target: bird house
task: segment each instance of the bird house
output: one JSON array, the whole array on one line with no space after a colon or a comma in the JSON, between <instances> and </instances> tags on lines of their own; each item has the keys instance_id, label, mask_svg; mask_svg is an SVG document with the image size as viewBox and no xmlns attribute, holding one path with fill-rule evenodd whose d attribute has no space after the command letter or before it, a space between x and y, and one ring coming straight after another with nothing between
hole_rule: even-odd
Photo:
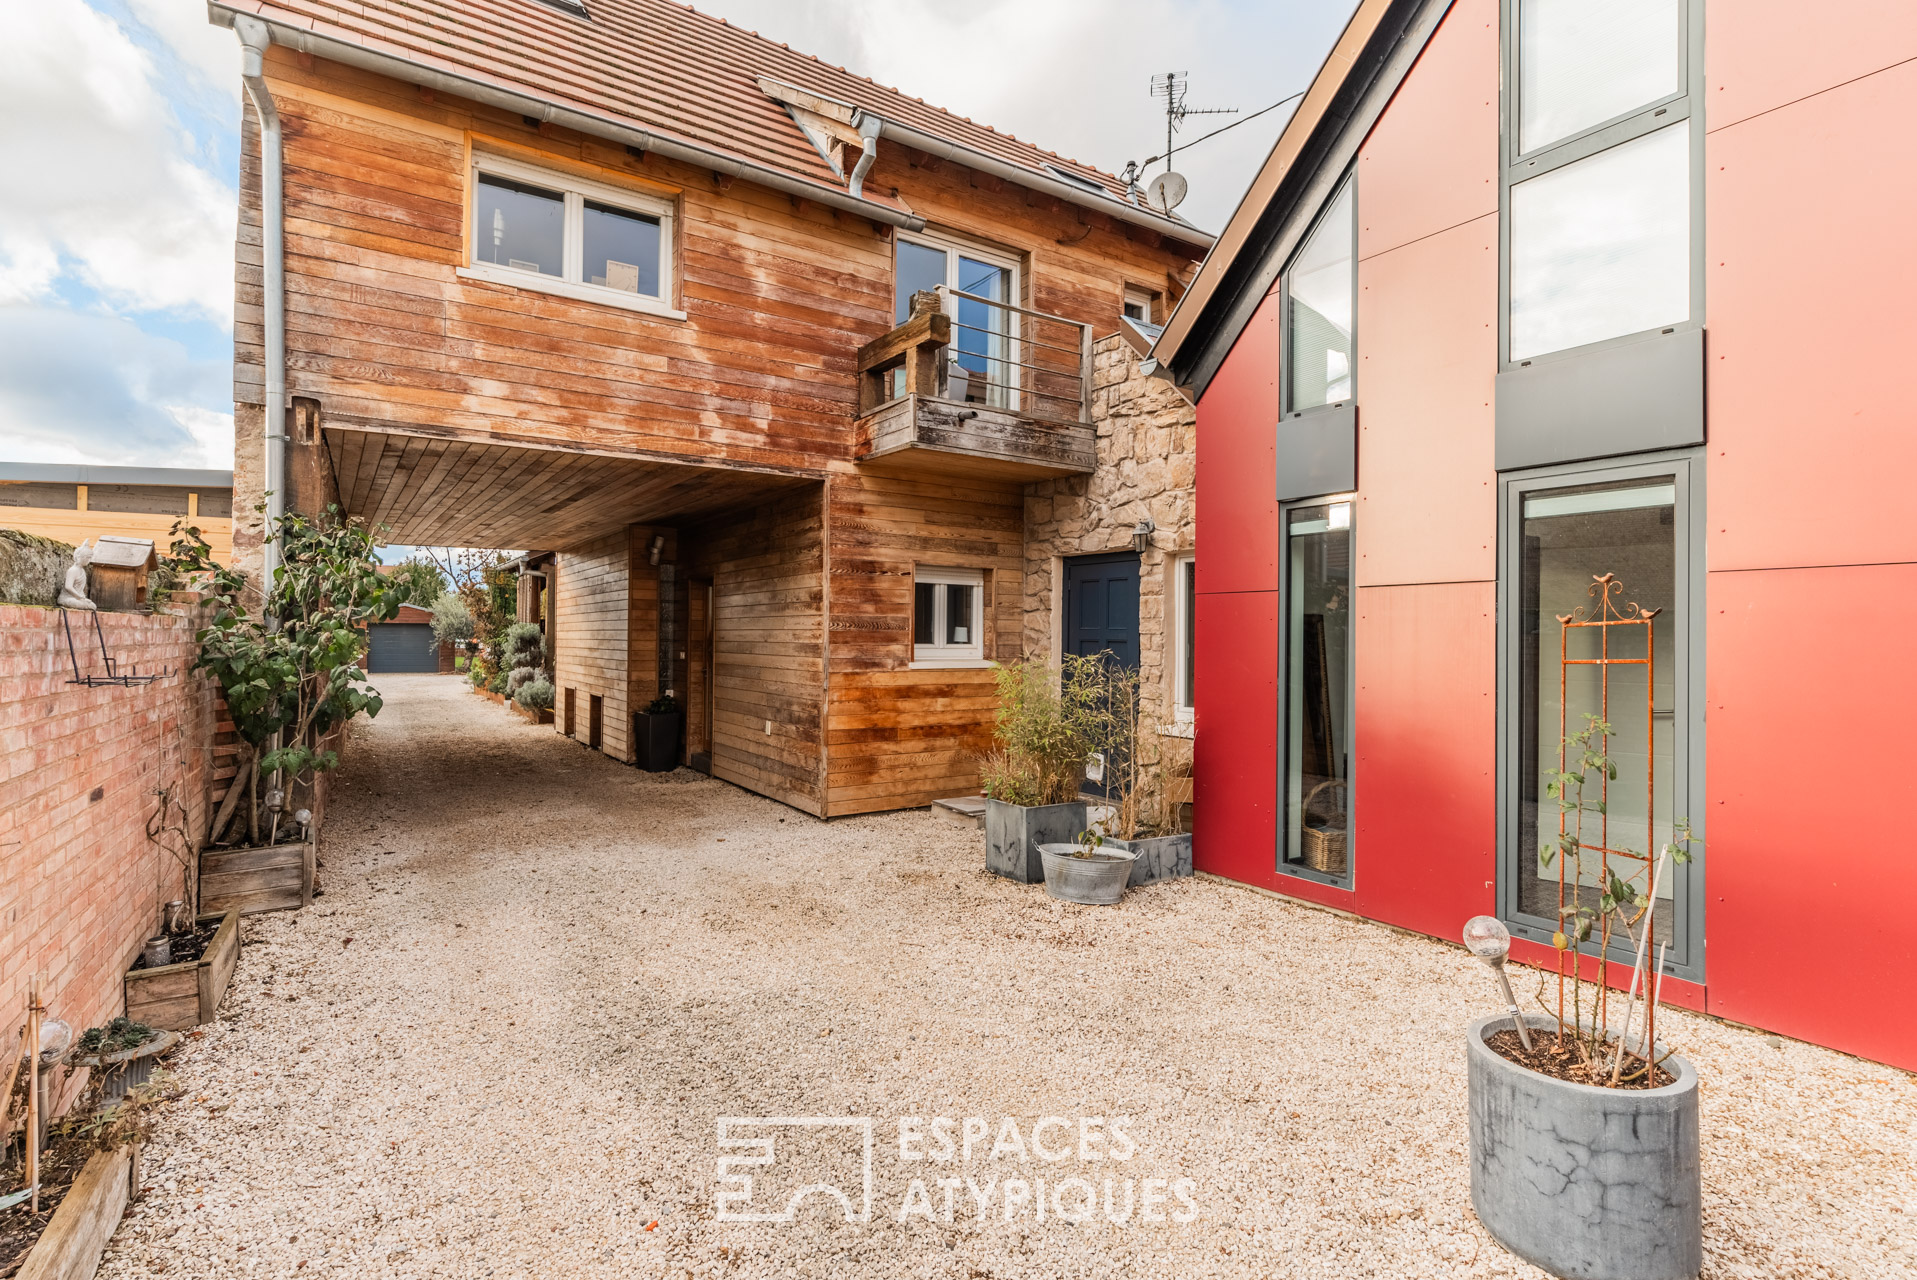
<instances>
[{"instance_id":1,"label":"bird house","mask_svg":"<svg viewBox=\"0 0 1917 1280\"><path fill-rule=\"evenodd\" d=\"M89 595L99 609L111 611L134 611L146 603L149 573L158 563L152 540L103 535L96 540L89 575Z\"/></svg>"}]
</instances>

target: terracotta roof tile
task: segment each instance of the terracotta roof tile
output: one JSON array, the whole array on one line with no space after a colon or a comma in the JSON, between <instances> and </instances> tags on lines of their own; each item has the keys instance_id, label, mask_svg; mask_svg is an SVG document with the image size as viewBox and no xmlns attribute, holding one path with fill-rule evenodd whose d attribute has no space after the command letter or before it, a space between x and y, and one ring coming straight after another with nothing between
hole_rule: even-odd
<instances>
[{"instance_id":1,"label":"terracotta roof tile","mask_svg":"<svg viewBox=\"0 0 1917 1280\"><path fill-rule=\"evenodd\" d=\"M1046 177L1054 166L1068 171L1124 200L1127 193L1116 177L943 110L671 0L587 0L588 19L533 0L215 0L222 7L261 16L554 102L633 121L643 127L833 186L844 186L781 107L757 87L757 77L768 76L860 107Z\"/></svg>"}]
</instances>

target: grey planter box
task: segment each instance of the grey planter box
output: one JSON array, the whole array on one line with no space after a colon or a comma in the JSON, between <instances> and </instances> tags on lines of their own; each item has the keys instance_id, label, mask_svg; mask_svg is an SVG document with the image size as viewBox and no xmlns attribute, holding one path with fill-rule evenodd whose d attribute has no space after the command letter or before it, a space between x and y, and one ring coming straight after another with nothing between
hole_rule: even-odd
<instances>
[{"instance_id":1,"label":"grey planter box","mask_svg":"<svg viewBox=\"0 0 1917 1280\"><path fill-rule=\"evenodd\" d=\"M1134 860L1128 886L1133 888L1160 880L1193 876L1192 837L1188 832L1174 835L1126 840L1107 838L1102 841L1102 848L1132 853Z\"/></svg>"},{"instance_id":2,"label":"grey planter box","mask_svg":"<svg viewBox=\"0 0 1917 1280\"><path fill-rule=\"evenodd\" d=\"M1082 802L1032 807L1013 805L987 798L985 818L986 844L986 870L1024 884L1042 883L1045 879L1039 844L1074 842L1086 826L1086 805Z\"/></svg>"},{"instance_id":3,"label":"grey planter box","mask_svg":"<svg viewBox=\"0 0 1917 1280\"><path fill-rule=\"evenodd\" d=\"M1565 1280L1692 1280L1701 1269L1701 1182L1696 1073L1687 1061L1673 1055L1662 1064L1677 1076L1672 1084L1655 1090L1616 1090L1557 1081L1506 1060L1485 1045L1485 1036L1514 1026L1508 1014L1475 1020L1467 1033L1472 1202L1485 1227L1513 1253ZM1525 1015L1534 1035L1556 1029L1554 1018Z\"/></svg>"}]
</instances>

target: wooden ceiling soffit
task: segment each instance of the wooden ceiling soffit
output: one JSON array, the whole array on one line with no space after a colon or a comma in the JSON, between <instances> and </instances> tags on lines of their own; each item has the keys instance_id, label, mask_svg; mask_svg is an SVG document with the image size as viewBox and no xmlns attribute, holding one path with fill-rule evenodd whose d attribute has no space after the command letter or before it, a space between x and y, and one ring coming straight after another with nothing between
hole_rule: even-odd
<instances>
[{"instance_id":1,"label":"wooden ceiling soffit","mask_svg":"<svg viewBox=\"0 0 1917 1280\"><path fill-rule=\"evenodd\" d=\"M819 480L813 475L597 454L326 425L324 432L347 513L387 527L386 537L394 543L510 549L571 546L633 523L667 523L708 516Z\"/></svg>"}]
</instances>

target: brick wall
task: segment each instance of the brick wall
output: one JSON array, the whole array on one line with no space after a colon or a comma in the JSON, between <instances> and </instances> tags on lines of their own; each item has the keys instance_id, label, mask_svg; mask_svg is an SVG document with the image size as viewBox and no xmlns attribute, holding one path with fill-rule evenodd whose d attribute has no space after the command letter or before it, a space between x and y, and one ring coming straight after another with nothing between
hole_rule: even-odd
<instances>
[{"instance_id":1,"label":"brick wall","mask_svg":"<svg viewBox=\"0 0 1917 1280\"><path fill-rule=\"evenodd\" d=\"M193 659L193 621L185 617L108 613L99 618L113 659L145 672L171 668L175 674L139 687L68 685L73 673L59 610L0 605L0 1060L17 1049L29 974L39 972L49 1012L72 1023L77 1032L123 1012L122 973L159 922L160 905L183 892L180 864L148 842L145 832L159 786L171 786L189 807L189 831L200 835L207 819L206 799L221 711L215 687L201 677L183 674ZM104 674L90 618L69 614L82 674Z\"/></svg>"}]
</instances>

